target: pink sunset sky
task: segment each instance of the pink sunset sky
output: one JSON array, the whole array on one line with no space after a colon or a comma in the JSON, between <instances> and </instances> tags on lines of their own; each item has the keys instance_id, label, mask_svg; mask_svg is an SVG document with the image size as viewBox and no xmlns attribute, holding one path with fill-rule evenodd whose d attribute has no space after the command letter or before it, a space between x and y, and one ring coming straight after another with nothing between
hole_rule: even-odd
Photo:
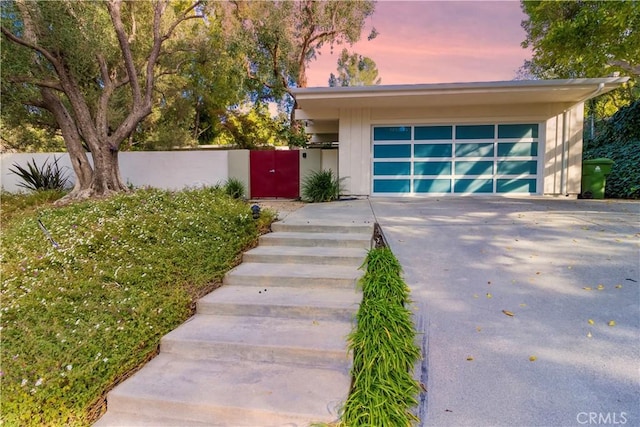
<instances>
[{"instance_id":1,"label":"pink sunset sky","mask_svg":"<svg viewBox=\"0 0 640 427\"><path fill-rule=\"evenodd\" d=\"M527 36L520 23L527 16L520 10L520 1L402 1L378 1L374 15L368 19L361 41L352 46L344 45L334 46L332 55L329 46L325 46L307 70L309 87L327 87L330 73L337 73L337 59L343 47L375 60L383 85L402 84L491 81L513 80L517 70L532 53L519 45ZM373 41L366 41L372 26L380 33Z\"/></svg>"}]
</instances>

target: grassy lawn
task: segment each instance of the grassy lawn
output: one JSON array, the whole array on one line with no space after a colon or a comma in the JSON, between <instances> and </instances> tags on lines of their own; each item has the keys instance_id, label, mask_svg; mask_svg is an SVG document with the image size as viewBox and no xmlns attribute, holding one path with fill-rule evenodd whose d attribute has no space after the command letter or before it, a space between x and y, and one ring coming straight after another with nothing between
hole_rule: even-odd
<instances>
[{"instance_id":1,"label":"grassy lawn","mask_svg":"<svg viewBox=\"0 0 640 427\"><path fill-rule=\"evenodd\" d=\"M239 253L255 243L260 231L273 220L273 213L264 211L260 221L254 221L248 204L230 198L217 189L199 189L173 193L156 190L141 190L104 200L79 203L63 207L53 207L50 202L61 194L43 193L18 196L2 194L1 309L1 371L2 391L0 410L3 425L88 425L99 415L106 391L131 371L156 353L159 339L190 316L197 298L216 287L223 275L239 261ZM53 244L39 227L39 218L58 247Z\"/></svg>"}]
</instances>

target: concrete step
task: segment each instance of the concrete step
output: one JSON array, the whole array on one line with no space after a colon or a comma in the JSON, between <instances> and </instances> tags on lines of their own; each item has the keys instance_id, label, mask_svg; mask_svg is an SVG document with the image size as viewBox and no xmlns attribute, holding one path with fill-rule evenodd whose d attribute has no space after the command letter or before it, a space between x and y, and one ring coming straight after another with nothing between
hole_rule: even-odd
<instances>
[{"instance_id":1,"label":"concrete step","mask_svg":"<svg viewBox=\"0 0 640 427\"><path fill-rule=\"evenodd\" d=\"M309 247L344 247L353 248L370 249L371 245L371 236L364 233L330 233L286 232L273 232L260 237L259 245L264 246L286 246Z\"/></svg>"},{"instance_id":2,"label":"concrete step","mask_svg":"<svg viewBox=\"0 0 640 427\"><path fill-rule=\"evenodd\" d=\"M225 361L247 361L276 363L325 368L346 368L351 364L346 339L352 328L352 323L345 321L337 321L264 317L251 317L208 315L197 314L161 339L160 349L161 353L174 354L187 359L201 359Z\"/></svg>"},{"instance_id":3,"label":"concrete step","mask_svg":"<svg viewBox=\"0 0 640 427\"><path fill-rule=\"evenodd\" d=\"M209 422L203 422L181 419L158 415L144 415L139 413L117 412L115 410L109 409L97 422L93 424L93 427L154 427L159 426L174 427L178 426L183 427L201 427L220 426L220 424L213 424Z\"/></svg>"},{"instance_id":4,"label":"concrete step","mask_svg":"<svg viewBox=\"0 0 640 427\"><path fill-rule=\"evenodd\" d=\"M354 289L363 272L354 266L343 266L335 265L328 269L326 265L312 264L272 264L244 262L225 275L224 284L229 285L250 286L258 288L265 287L297 287L301 286L308 287L341 288Z\"/></svg>"},{"instance_id":5,"label":"concrete step","mask_svg":"<svg viewBox=\"0 0 640 427\"><path fill-rule=\"evenodd\" d=\"M204 423L210 426L244 427L307 426L314 422L332 422L338 418L337 411L347 396L350 384L350 377L348 371L303 368L287 365L236 361L231 363L212 361L198 361L181 360L166 354L160 354L130 379L117 386L108 396L109 412L95 425L99 427L139 425L150 426L190 426Z\"/></svg>"},{"instance_id":6,"label":"concrete step","mask_svg":"<svg viewBox=\"0 0 640 427\"><path fill-rule=\"evenodd\" d=\"M243 254L243 262L264 263L293 263L335 265L339 265L359 267L363 262L366 256L367 250L358 248L334 248L312 247L265 246L259 246L248 251Z\"/></svg>"},{"instance_id":7,"label":"concrete step","mask_svg":"<svg viewBox=\"0 0 640 427\"><path fill-rule=\"evenodd\" d=\"M294 232L317 233L358 233L367 234L370 238L373 233L373 222L346 222L342 224L337 224L334 222L328 222L324 223L315 221L313 222L301 222L299 221L293 222L285 220L284 221L276 222L271 225L272 232Z\"/></svg>"},{"instance_id":8,"label":"concrete step","mask_svg":"<svg viewBox=\"0 0 640 427\"><path fill-rule=\"evenodd\" d=\"M275 317L284 317L294 319L327 320L351 321L357 312L362 295L354 289L342 289L302 287L223 286L200 299L197 304L197 314L244 316Z\"/></svg>"}]
</instances>

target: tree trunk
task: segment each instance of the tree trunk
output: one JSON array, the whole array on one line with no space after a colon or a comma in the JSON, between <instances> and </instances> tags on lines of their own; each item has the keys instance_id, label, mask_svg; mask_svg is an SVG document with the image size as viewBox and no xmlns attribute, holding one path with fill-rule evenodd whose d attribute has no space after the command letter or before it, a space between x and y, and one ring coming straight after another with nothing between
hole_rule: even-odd
<instances>
[{"instance_id":1,"label":"tree trunk","mask_svg":"<svg viewBox=\"0 0 640 427\"><path fill-rule=\"evenodd\" d=\"M56 94L50 89L41 87L40 91L44 102L44 107L52 113L60 127L76 178L73 189L71 193L76 193L89 187L93 176L93 170L90 164L85 150L82 144L82 140L75 123L64 105Z\"/></svg>"},{"instance_id":2,"label":"tree trunk","mask_svg":"<svg viewBox=\"0 0 640 427\"><path fill-rule=\"evenodd\" d=\"M129 189L122 179L119 171L118 150L109 148L108 144L101 144L91 153L94 166L90 176L84 175L82 177L76 173L77 180L74 190L55 203L64 204L73 201L86 199L107 197L118 192L128 192ZM75 171L76 161L82 162L81 158L71 156Z\"/></svg>"},{"instance_id":3,"label":"tree trunk","mask_svg":"<svg viewBox=\"0 0 640 427\"><path fill-rule=\"evenodd\" d=\"M127 186L123 183L119 172L118 155L118 150L106 144L100 144L98 148L92 155L94 162L94 169L93 178L90 184L89 192L89 196L96 197L107 196L115 192L128 191Z\"/></svg>"}]
</instances>

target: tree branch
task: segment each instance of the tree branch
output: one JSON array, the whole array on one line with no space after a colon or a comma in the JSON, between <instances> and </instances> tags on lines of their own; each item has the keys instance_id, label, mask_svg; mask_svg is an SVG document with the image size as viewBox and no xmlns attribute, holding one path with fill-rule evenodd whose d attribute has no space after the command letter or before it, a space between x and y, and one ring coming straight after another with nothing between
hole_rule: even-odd
<instances>
[{"instance_id":1,"label":"tree branch","mask_svg":"<svg viewBox=\"0 0 640 427\"><path fill-rule=\"evenodd\" d=\"M178 25L183 22L190 19L203 18L199 15L188 15L197 7L202 4L202 1L196 1L182 13L182 15L173 22L165 33L160 35L161 18L168 3L166 0L164 3L157 3L155 7L153 28L154 38L154 43L147 62L146 82L147 82L145 97L150 103L153 90L154 73L154 69L161 51L161 46L164 41L170 38L173 32Z\"/></svg>"},{"instance_id":2,"label":"tree branch","mask_svg":"<svg viewBox=\"0 0 640 427\"><path fill-rule=\"evenodd\" d=\"M120 8L121 0L109 0L108 6L118 36L125 61L128 77L132 86L133 96L133 106L129 114L109 137L110 144L117 148L121 141L131 134L139 122L151 112L155 78L154 70L161 52L162 43L169 38L178 25L188 19L201 18L201 16L189 14L203 2L197 0L189 7L172 23L164 34L161 33L162 18L170 0L155 1L154 8L154 14L152 26L153 30L153 43L146 62L146 66L144 96L141 90L130 46L126 40L126 36L120 15Z\"/></svg>"},{"instance_id":3,"label":"tree branch","mask_svg":"<svg viewBox=\"0 0 640 427\"><path fill-rule=\"evenodd\" d=\"M3 26L0 29L0 30L5 37L9 40L17 44L35 51L43 55L56 69L60 68L61 64L54 55L47 50L35 44L28 42L25 40L16 36Z\"/></svg>"},{"instance_id":4,"label":"tree branch","mask_svg":"<svg viewBox=\"0 0 640 427\"><path fill-rule=\"evenodd\" d=\"M131 48L120 14L121 0L108 0L107 6L118 40L123 57L132 92L134 106L140 104L142 98L141 96L141 92Z\"/></svg>"},{"instance_id":5,"label":"tree branch","mask_svg":"<svg viewBox=\"0 0 640 427\"><path fill-rule=\"evenodd\" d=\"M58 80L39 80L34 78L23 76L18 76L16 77L10 77L6 80L12 83L25 83L34 85L39 87L53 89L62 92L64 92L63 88Z\"/></svg>"},{"instance_id":6,"label":"tree branch","mask_svg":"<svg viewBox=\"0 0 640 427\"><path fill-rule=\"evenodd\" d=\"M635 75L640 75L640 65L633 65L626 61L622 60L612 60L607 64L611 66L615 66L619 67L628 72Z\"/></svg>"},{"instance_id":7,"label":"tree branch","mask_svg":"<svg viewBox=\"0 0 640 427\"><path fill-rule=\"evenodd\" d=\"M99 54L97 57L104 86L101 94L98 100L95 122L96 122L96 127L102 139L105 138L108 132L108 123L107 116L110 97L115 89L114 84L109 73L106 61L103 55Z\"/></svg>"}]
</instances>

